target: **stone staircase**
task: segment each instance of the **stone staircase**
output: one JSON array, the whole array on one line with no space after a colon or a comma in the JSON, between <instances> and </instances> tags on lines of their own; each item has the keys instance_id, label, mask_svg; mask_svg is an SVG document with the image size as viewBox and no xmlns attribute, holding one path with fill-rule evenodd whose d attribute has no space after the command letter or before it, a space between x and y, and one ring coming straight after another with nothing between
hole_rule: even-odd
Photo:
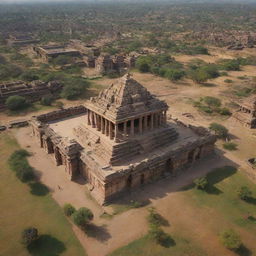
<instances>
[{"instance_id":1,"label":"stone staircase","mask_svg":"<svg viewBox=\"0 0 256 256\"><path fill-rule=\"evenodd\" d=\"M142 149L141 153L145 153L151 151L155 149L171 143L175 141L178 137L179 135L175 128L170 127L166 127L158 130L157 131L150 134L151 135L141 137L139 140L139 144L141 145L141 149Z\"/></svg>"}]
</instances>

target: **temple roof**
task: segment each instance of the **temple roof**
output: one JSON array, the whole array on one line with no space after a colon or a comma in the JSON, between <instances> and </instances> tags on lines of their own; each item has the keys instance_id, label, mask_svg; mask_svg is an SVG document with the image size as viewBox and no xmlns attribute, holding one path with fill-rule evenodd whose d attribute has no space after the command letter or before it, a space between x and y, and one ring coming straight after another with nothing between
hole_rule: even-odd
<instances>
[{"instance_id":1,"label":"temple roof","mask_svg":"<svg viewBox=\"0 0 256 256\"><path fill-rule=\"evenodd\" d=\"M126 74L115 83L106 89L100 92L97 97L92 97L86 105L88 108L97 113L114 122L122 121L126 119L137 117L145 113L150 113L168 109L168 105L163 101L161 101L154 96L144 87L142 85L132 78L130 74Z\"/></svg>"}]
</instances>

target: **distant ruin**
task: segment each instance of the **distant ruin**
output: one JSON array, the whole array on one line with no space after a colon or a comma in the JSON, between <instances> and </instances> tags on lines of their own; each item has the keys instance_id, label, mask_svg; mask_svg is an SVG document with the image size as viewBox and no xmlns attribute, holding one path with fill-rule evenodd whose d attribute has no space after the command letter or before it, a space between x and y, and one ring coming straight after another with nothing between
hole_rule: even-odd
<instances>
[{"instance_id":1,"label":"distant ruin","mask_svg":"<svg viewBox=\"0 0 256 256\"><path fill-rule=\"evenodd\" d=\"M252 128L256 128L256 98L255 96L251 96L242 102L238 103L239 104L239 108L238 111L233 114L233 118L234 118L240 122L242 124L247 127Z\"/></svg>"},{"instance_id":2,"label":"distant ruin","mask_svg":"<svg viewBox=\"0 0 256 256\"><path fill-rule=\"evenodd\" d=\"M186 168L198 160L214 152L214 146L216 138L210 131L202 127L197 127L166 119L168 107L165 102L161 101L151 94L128 74L117 82L101 92L97 97L93 97L82 106L65 109L34 117L31 121L32 132L39 144L48 154L52 155L56 165L64 165L67 175L72 181L78 175L82 175L90 186L91 193L100 204L108 202L126 192L161 177L177 175L182 169Z\"/></svg>"},{"instance_id":3,"label":"distant ruin","mask_svg":"<svg viewBox=\"0 0 256 256\"><path fill-rule=\"evenodd\" d=\"M31 44L35 44L39 42L39 40L30 35L18 34L12 34L14 35L9 35L9 38L7 40L7 44L10 46L26 46Z\"/></svg>"},{"instance_id":4,"label":"distant ruin","mask_svg":"<svg viewBox=\"0 0 256 256\"><path fill-rule=\"evenodd\" d=\"M26 98L28 102L35 102L39 100L44 96L52 96L56 94L57 93L59 93L62 88L62 86L59 82L55 81L54 81L47 83L40 81L35 81L28 83L21 81L14 81L16 82L11 82L1 83L0 86L0 111L5 109L6 107L5 103L8 98L8 97L16 95L22 96Z\"/></svg>"}]
</instances>

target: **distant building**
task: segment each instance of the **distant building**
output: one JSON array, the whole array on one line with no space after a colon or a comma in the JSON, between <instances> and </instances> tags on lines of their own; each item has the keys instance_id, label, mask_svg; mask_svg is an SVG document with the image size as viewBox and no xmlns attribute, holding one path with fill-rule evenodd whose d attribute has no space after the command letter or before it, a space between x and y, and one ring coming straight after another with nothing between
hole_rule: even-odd
<instances>
[{"instance_id":1,"label":"distant building","mask_svg":"<svg viewBox=\"0 0 256 256\"><path fill-rule=\"evenodd\" d=\"M38 43L39 41L40 40L36 39L29 35L21 35L15 34L17 35L10 35L8 40L7 38L7 44L10 46L26 46L26 45Z\"/></svg>"}]
</instances>

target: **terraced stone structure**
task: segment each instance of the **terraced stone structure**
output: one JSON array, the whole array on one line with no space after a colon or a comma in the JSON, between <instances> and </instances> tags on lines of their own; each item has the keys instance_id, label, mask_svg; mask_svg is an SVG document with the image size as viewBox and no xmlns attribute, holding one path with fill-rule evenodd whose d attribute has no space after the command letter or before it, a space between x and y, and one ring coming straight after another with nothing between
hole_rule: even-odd
<instances>
[{"instance_id":1,"label":"terraced stone structure","mask_svg":"<svg viewBox=\"0 0 256 256\"><path fill-rule=\"evenodd\" d=\"M98 202L102 204L120 196L120 194L133 189L161 177L174 176L198 160L213 152L216 139L207 129L186 124L173 120L167 120L168 105L154 96L128 74L95 97L91 98L84 106L62 110L35 117L31 122L33 132L41 147L45 148L46 152L52 155L57 165L64 165L68 177L73 181L77 175L83 176L89 185L92 194Z\"/></svg>"},{"instance_id":2,"label":"terraced stone structure","mask_svg":"<svg viewBox=\"0 0 256 256\"><path fill-rule=\"evenodd\" d=\"M252 128L256 128L256 98L255 96L251 96L244 101L239 103L239 107L238 111L233 114L233 117L237 120L242 124L247 127Z\"/></svg>"}]
</instances>

